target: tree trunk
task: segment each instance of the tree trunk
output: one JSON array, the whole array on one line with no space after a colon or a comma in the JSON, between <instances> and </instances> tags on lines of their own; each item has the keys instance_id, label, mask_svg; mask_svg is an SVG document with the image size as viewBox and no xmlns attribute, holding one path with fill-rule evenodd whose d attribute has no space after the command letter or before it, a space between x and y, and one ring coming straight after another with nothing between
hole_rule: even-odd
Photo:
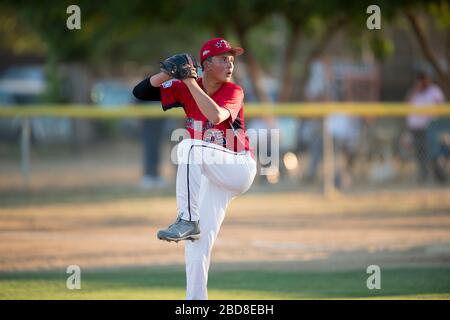
<instances>
[{"instance_id":1,"label":"tree trunk","mask_svg":"<svg viewBox=\"0 0 450 320\"><path fill-rule=\"evenodd\" d=\"M290 33L288 37L286 49L283 59L281 68L282 72L280 84L279 94L278 101L282 102L286 102L290 100L293 85L292 81L293 77L292 68L295 55L296 49L298 45L300 37L300 24L294 24Z\"/></svg>"},{"instance_id":2,"label":"tree trunk","mask_svg":"<svg viewBox=\"0 0 450 320\"><path fill-rule=\"evenodd\" d=\"M346 19L344 18L338 18L329 24L321 36L313 49L309 53L305 59L303 63L303 72L298 83L299 90L296 91L295 100L305 100L305 87L308 80L310 76L311 66L312 62L323 53L327 46L338 31L345 25Z\"/></svg>"},{"instance_id":3,"label":"tree trunk","mask_svg":"<svg viewBox=\"0 0 450 320\"><path fill-rule=\"evenodd\" d=\"M449 76L439 64L438 60L433 51L425 33L421 26L418 18L411 9L407 8L404 11L404 12L418 41L420 47L424 56L432 66L436 73L438 78L438 83L442 86L448 97L450 93L450 85ZM448 52L447 54L447 60L449 57ZM448 47L448 41L447 44Z\"/></svg>"},{"instance_id":4,"label":"tree trunk","mask_svg":"<svg viewBox=\"0 0 450 320\"><path fill-rule=\"evenodd\" d=\"M94 80L89 68L85 64L76 62L69 63L63 64L60 68L62 72L65 85L65 93L66 97L70 103L81 104L87 104L91 103L91 90Z\"/></svg>"},{"instance_id":5,"label":"tree trunk","mask_svg":"<svg viewBox=\"0 0 450 320\"><path fill-rule=\"evenodd\" d=\"M62 72L65 91L64 96L67 98L69 103L76 104L91 104L91 89L94 83L94 79L89 67L83 63L75 62L62 64L60 68ZM74 118L70 120L73 129L72 142L71 146L74 153L79 153L80 149L83 145L93 141L96 136L96 123L99 121L92 121L92 119L80 119Z\"/></svg>"},{"instance_id":6,"label":"tree trunk","mask_svg":"<svg viewBox=\"0 0 450 320\"><path fill-rule=\"evenodd\" d=\"M235 29L236 29L236 33L241 45L245 50L243 57L244 62L245 62L252 85L257 99L261 102L269 102L270 99L261 81L263 76L261 69L258 63L254 57L251 50L246 38L246 29L241 27L237 25Z\"/></svg>"}]
</instances>

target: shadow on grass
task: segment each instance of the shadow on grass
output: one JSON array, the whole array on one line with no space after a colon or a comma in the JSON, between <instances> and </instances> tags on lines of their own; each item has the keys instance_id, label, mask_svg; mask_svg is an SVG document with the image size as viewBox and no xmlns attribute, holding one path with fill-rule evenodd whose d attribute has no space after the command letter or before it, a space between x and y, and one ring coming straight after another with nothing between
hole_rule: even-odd
<instances>
[{"instance_id":1,"label":"shadow on grass","mask_svg":"<svg viewBox=\"0 0 450 320\"><path fill-rule=\"evenodd\" d=\"M256 296L267 299L340 298L368 298L441 294L450 295L450 267L436 267L428 268L406 268L386 269L381 271L381 290L367 290L366 281L369 276L364 270L352 271L321 272L315 271L260 271L256 270L211 272L209 279L209 290L216 292L237 292L248 299L252 299L252 293L261 293ZM101 297L104 292L122 292L171 291L184 292L185 284L185 275L182 267L165 269L159 268L133 268L110 270L87 271L82 273L83 291L92 293L94 299L97 292ZM15 273L0 273L0 285L3 297L14 298L16 288L30 284L30 290L39 285L41 290L54 288L65 289L67 274L63 272L15 272ZM38 295L30 293L30 299L40 299ZM58 295L50 297L57 299Z\"/></svg>"}]
</instances>

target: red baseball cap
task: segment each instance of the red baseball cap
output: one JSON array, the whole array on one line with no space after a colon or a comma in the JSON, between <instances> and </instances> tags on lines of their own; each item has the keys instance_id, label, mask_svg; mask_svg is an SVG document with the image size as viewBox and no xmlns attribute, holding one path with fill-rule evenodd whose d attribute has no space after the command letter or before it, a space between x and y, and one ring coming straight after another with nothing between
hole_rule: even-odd
<instances>
[{"instance_id":1,"label":"red baseball cap","mask_svg":"<svg viewBox=\"0 0 450 320\"><path fill-rule=\"evenodd\" d=\"M200 64L202 64L207 57L219 55L228 52L230 52L235 55L240 55L244 53L244 49L239 47L232 48L229 42L222 38L214 38L210 40L203 44L200 50Z\"/></svg>"}]
</instances>

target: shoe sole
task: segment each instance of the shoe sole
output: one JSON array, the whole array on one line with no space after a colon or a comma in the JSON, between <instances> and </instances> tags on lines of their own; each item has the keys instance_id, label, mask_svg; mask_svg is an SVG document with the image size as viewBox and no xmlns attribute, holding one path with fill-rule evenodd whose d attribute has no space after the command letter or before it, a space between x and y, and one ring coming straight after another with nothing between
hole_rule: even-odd
<instances>
[{"instance_id":1,"label":"shoe sole","mask_svg":"<svg viewBox=\"0 0 450 320\"><path fill-rule=\"evenodd\" d=\"M172 241L177 243L178 242L184 240L189 240L193 241L201 239L200 238L200 234L195 234L197 235L189 235L184 237L176 238L166 237L162 237L158 236L158 239L168 241L168 242Z\"/></svg>"}]
</instances>

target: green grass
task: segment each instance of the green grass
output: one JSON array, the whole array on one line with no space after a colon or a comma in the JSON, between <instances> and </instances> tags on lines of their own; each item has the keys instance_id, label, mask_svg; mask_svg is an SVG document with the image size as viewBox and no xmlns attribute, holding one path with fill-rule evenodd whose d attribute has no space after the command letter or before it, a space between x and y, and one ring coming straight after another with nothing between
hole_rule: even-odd
<instances>
[{"instance_id":1,"label":"green grass","mask_svg":"<svg viewBox=\"0 0 450 320\"><path fill-rule=\"evenodd\" d=\"M377 299L450 299L450 267L448 268L425 268L381 269L381 290L368 290L366 286L367 275L364 270L333 272L293 271L286 272L278 271L261 271L253 270L210 273L209 299ZM66 285L67 274L63 271L57 272L0 273L0 299L162 299L185 299L185 275L182 268L158 269L151 268L145 269L139 268L82 272L81 290L67 290Z\"/></svg>"}]
</instances>

